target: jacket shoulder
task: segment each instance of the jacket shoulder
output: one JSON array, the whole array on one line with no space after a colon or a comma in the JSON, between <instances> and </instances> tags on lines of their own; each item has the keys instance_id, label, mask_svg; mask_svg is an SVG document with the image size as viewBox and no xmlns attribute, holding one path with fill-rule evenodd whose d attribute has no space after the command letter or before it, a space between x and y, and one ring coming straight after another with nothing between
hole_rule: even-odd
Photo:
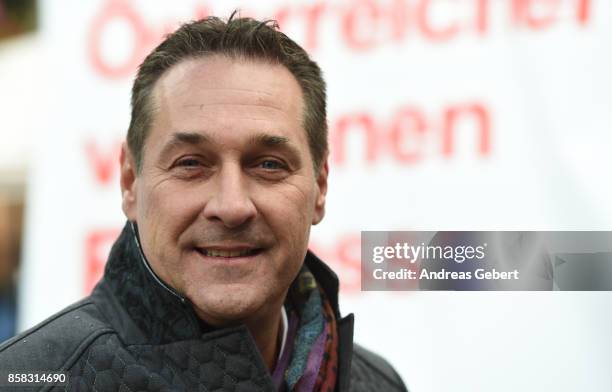
<instances>
[{"instance_id":1,"label":"jacket shoulder","mask_svg":"<svg viewBox=\"0 0 612 392\"><path fill-rule=\"evenodd\" d=\"M393 367L382 357L364 348L356 343L354 343L353 356L351 366L351 391L373 391L371 390L407 392L407 389L404 383Z\"/></svg>"},{"instance_id":2,"label":"jacket shoulder","mask_svg":"<svg viewBox=\"0 0 612 392\"><path fill-rule=\"evenodd\" d=\"M103 334L113 332L107 323L103 321L97 308L89 299L85 298L57 313L35 326L0 344L0 369L20 371L31 370L67 370L85 349L98 337Z\"/></svg>"}]
</instances>

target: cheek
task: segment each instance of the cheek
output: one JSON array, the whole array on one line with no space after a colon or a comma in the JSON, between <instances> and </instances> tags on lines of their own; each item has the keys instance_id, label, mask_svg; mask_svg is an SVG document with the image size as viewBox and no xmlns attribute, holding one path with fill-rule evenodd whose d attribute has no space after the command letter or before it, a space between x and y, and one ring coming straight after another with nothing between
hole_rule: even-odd
<instances>
[{"instance_id":1,"label":"cheek","mask_svg":"<svg viewBox=\"0 0 612 392\"><path fill-rule=\"evenodd\" d=\"M138 212L139 221L143 222L145 227L140 230L149 230L148 237L157 248L164 244L172 243L176 243L181 235L197 217L201 209L200 202L201 197L197 197L199 192L186 192L182 189L175 189L168 183L153 187L145 187L143 192L139 193Z\"/></svg>"},{"instance_id":2,"label":"cheek","mask_svg":"<svg viewBox=\"0 0 612 392\"><path fill-rule=\"evenodd\" d=\"M285 242L293 243L301 248L301 242L307 243L313 214L314 206L314 193L311 188L307 183L297 184L283 184L283 186L261 189L253 193L255 205L265 221L275 233L277 237Z\"/></svg>"},{"instance_id":3,"label":"cheek","mask_svg":"<svg viewBox=\"0 0 612 392\"><path fill-rule=\"evenodd\" d=\"M277 242L277 250L274 255L272 271L266 270L266 281L269 281L270 276L276 276L277 281L269 287L272 289L286 290L297 274L301 266L307 250L312 210L310 206L311 198L306 197L307 193L300 191L304 188L289 187L285 188L258 192L255 202L262 219L272 232Z\"/></svg>"}]
</instances>

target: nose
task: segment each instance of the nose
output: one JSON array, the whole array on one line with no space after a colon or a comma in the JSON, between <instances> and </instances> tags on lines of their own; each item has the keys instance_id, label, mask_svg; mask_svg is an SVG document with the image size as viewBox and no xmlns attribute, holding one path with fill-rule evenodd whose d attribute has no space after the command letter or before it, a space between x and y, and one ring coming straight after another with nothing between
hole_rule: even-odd
<instances>
[{"instance_id":1,"label":"nose","mask_svg":"<svg viewBox=\"0 0 612 392\"><path fill-rule=\"evenodd\" d=\"M212 192L212 196L205 205L203 213L206 218L210 220L218 221L228 228L237 228L254 218L256 214L256 209L250 197L247 187L246 179L243 174L240 165L224 165L215 177L211 184L213 187Z\"/></svg>"}]
</instances>

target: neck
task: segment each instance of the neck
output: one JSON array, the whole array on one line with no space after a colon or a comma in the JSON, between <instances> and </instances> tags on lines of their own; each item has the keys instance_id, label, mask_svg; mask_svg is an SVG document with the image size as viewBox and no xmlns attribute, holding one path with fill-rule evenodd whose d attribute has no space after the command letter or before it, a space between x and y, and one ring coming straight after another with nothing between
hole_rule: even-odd
<instances>
[{"instance_id":1,"label":"neck","mask_svg":"<svg viewBox=\"0 0 612 392\"><path fill-rule=\"evenodd\" d=\"M246 325L254 339L255 342L266 365L270 372L274 370L279 352L280 348L279 335L281 332L281 309L279 306L275 311L270 314L252 321L247 322Z\"/></svg>"}]
</instances>

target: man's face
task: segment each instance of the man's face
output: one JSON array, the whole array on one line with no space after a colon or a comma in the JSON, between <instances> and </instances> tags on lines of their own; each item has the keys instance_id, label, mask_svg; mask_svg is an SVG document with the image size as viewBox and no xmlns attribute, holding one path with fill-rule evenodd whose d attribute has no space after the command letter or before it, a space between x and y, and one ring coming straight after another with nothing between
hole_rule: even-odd
<instances>
[{"instance_id":1,"label":"man's face","mask_svg":"<svg viewBox=\"0 0 612 392\"><path fill-rule=\"evenodd\" d=\"M315 174L306 134L302 126L304 105L299 84L284 66L211 56L203 58L186 60L174 66L161 77L154 89L153 103L155 108L152 126L144 146L142 172L136 176L132 157L125 144L122 153L122 173L123 209L129 219L137 222L144 253L159 277L192 301L199 316L210 323L218 325L256 318L282 305L287 289L300 268L307 249L310 227L323 219L328 165Z\"/></svg>"}]
</instances>

